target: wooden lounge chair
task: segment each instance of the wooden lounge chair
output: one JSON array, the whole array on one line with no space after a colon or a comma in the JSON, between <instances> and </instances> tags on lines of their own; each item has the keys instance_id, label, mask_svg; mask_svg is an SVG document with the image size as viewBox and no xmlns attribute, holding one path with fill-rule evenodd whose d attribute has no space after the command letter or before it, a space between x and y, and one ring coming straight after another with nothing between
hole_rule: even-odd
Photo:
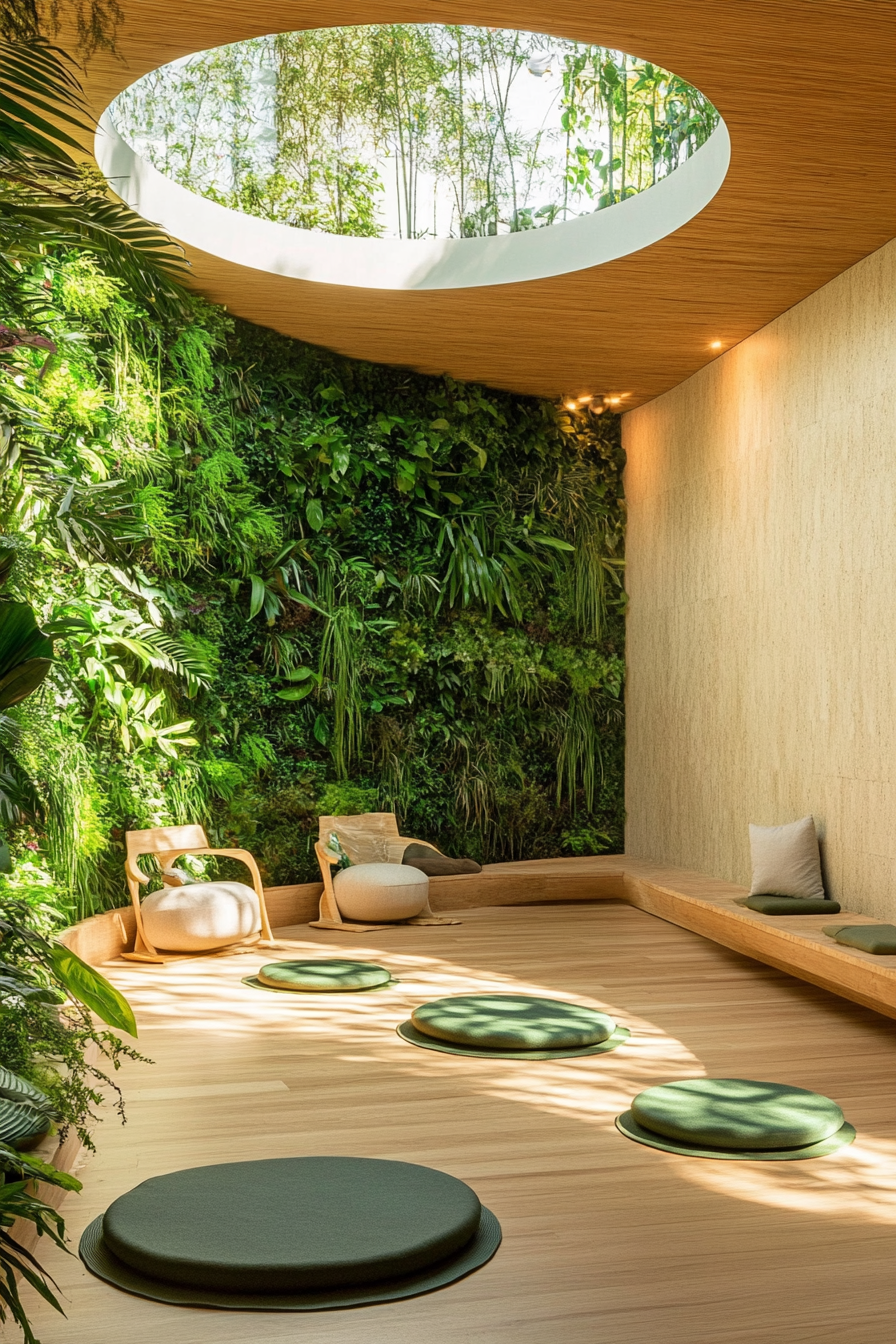
<instances>
[{"instance_id":1,"label":"wooden lounge chair","mask_svg":"<svg viewBox=\"0 0 896 1344\"><path fill-rule=\"evenodd\" d=\"M273 940L265 903L264 890L256 862L250 852L240 849L218 849L209 847L204 829L196 825L186 825L127 832L125 871L136 919L136 939L134 951L121 954L131 960L160 963L178 954L161 955L146 935L141 909L140 887L154 880L137 866L137 859L144 854L154 855L162 869L168 868L179 858L185 855L215 855L233 858L242 861L249 870L253 886L259 902L261 921L261 933L241 941Z\"/></svg>"},{"instance_id":2,"label":"wooden lounge chair","mask_svg":"<svg viewBox=\"0 0 896 1344\"><path fill-rule=\"evenodd\" d=\"M324 888L320 901L319 918L311 923L312 927L354 932L363 932L392 927L392 924L370 924L345 921L340 914L333 885L333 870L339 865L339 857L328 847L330 832L348 830L356 837L363 850L364 842L369 839L372 852L375 847L392 855L385 861L400 862L400 854L404 847L414 843L432 845L400 834L396 814L387 812L354 815L349 817L325 816L319 818L319 839L315 846ZM458 924L459 920L434 915L428 900L420 915L400 922L407 924L424 925ZM369 862L384 861L372 853Z\"/></svg>"}]
</instances>

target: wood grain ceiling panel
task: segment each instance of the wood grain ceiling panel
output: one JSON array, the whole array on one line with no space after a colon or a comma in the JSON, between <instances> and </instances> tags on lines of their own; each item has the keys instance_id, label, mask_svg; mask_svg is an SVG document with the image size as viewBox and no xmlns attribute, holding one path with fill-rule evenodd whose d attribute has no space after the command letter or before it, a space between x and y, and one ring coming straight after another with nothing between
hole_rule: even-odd
<instances>
[{"instance_id":1,"label":"wood grain ceiling panel","mask_svg":"<svg viewBox=\"0 0 896 1344\"><path fill-rule=\"evenodd\" d=\"M896 235L896 98L896 0L600 0L520 0L514 4L469 0L419 2L327 0L190 0L123 0L117 57L101 52L89 60L84 85L98 115L119 92L141 75L179 56L266 33L356 23L431 21L513 27L604 44L655 62L691 82L710 98L726 121L732 140L732 163L722 188L704 211L677 232L638 253L598 267L538 281L464 290L416 292L357 289L277 277L188 248L195 289L241 317L341 353L548 397L583 393L626 394L625 409L644 403L684 380L713 358L712 340L728 349Z\"/></svg>"}]
</instances>

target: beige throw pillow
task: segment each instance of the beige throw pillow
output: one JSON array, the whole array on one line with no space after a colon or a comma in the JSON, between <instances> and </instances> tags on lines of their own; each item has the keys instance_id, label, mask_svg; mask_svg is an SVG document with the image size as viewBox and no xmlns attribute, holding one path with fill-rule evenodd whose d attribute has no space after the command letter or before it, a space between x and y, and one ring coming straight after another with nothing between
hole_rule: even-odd
<instances>
[{"instance_id":1,"label":"beige throw pillow","mask_svg":"<svg viewBox=\"0 0 896 1344\"><path fill-rule=\"evenodd\" d=\"M749 826L752 869L751 896L769 894L822 900L825 896L821 874L818 840L813 816L808 816L798 821L775 827Z\"/></svg>"}]
</instances>

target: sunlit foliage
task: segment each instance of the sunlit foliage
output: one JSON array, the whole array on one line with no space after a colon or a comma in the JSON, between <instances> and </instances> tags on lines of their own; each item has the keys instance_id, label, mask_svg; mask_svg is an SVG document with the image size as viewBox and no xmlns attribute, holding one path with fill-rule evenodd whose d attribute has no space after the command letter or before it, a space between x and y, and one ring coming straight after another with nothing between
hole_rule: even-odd
<instances>
[{"instance_id":1,"label":"sunlit foliage","mask_svg":"<svg viewBox=\"0 0 896 1344\"><path fill-rule=\"evenodd\" d=\"M692 85L648 62L598 46L517 31L432 24L391 24L304 31L265 37L199 54L146 75L117 100L112 115L125 138L179 183L246 213L337 234L466 237L518 231L548 225L625 200L672 171L705 142L719 120L714 108Z\"/></svg>"}]
</instances>

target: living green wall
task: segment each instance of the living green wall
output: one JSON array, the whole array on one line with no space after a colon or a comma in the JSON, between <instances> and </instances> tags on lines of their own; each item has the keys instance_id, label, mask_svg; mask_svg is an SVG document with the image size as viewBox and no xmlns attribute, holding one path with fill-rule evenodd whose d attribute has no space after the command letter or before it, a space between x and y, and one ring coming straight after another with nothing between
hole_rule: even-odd
<instances>
[{"instance_id":1,"label":"living green wall","mask_svg":"<svg viewBox=\"0 0 896 1344\"><path fill-rule=\"evenodd\" d=\"M123 834L129 828L199 820L216 842L250 847L271 885L313 879L317 814L394 808L406 833L429 838L448 851L487 861L597 852L622 846L623 512L618 421L612 416L345 359L238 321L196 300L165 315L146 313L89 258L41 261L30 280L50 307L40 322L56 350L19 345L4 358L14 423L0 484L0 527L19 554L9 590L68 630L55 644L57 664L41 691L17 709L19 740L3 744L16 886L73 918L123 901Z\"/></svg>"}]
</instances>

